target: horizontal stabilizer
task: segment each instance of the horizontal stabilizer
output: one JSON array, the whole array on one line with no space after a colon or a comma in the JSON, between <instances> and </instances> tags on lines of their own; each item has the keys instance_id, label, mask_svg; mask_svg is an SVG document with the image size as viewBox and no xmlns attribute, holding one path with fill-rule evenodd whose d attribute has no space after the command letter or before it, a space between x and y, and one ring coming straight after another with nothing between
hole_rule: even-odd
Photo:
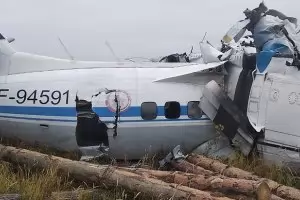
<instances>
[{"instance_id":1,"label":"horizontal stabilizer","mask_svg":"<svg viewBox=\"0 0 300 200\"><path fill-rule=\"evenodd\" d=\"M157 82L164 81L174 78L177 78L183 76L195 73L203 72L204 70L213 69L218 67L222 65L228 61L223 61L221 62L216 62L204 64L193 64L179 67L173 68L168 71L160 77L153 82Z\"/></svg>"}]
</instances>

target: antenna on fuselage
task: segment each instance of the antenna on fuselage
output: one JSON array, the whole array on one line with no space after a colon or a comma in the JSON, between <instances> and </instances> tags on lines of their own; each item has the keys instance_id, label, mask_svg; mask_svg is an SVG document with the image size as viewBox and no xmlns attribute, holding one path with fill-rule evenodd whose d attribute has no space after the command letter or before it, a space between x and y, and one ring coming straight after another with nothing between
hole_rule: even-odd
<instances>
[{"instance_id":1,"label":"antenna on fuselage","mask_svg":"<svg viewBox=\"0 0 300 200\"><path fill-rule=\"evenodd\" d=\"M199 46L201 52L201 43L205 40L207 33L206 31L205 34L202 39L199 43Z\"/></svg>"},{"instance_id":2,"label":"antenna on fuselage","mask_svg":"<svg viewBox=\"0 0 300 200\"><path fill-rule=\"evenodd\" d=\"M120 60L116 55L112 48L107 40L106 39L105 44L109 49L117 61L120 62Z\"/></svg>"},{"instance_id":3,"label":"antenna on fuselage","mask_svg":"<svg viewBox=\"0 0 300 200\"><path fill-rule=\"evenodd\" d=\"M201 42L203 42L205 40L207 33L206 31L205 34Z\"/></svg>"},{"instance_id":4,"label":"antenna on fuselage","mask_svg":"<svg viewBox=\"0 0 300 200\"><path fill-rule=\"evenodd\" d=\"M207 34L207 33L206 31L202 39L199 43L199 47L201 54L200 55L203 59L203 55L201 51L201 42L202 44L205 39Z\"/></svg>"},{"instance_id":5,"label":"antenna on fuselage","mask_svg":"<svg viewBox=\"0 0 300 200\"><path fill-rule=\"evenodd\" d=\"M60 43L63 47L66 53L67 53L71 60L74 60L74 58L67 49L65 45L64 45L62 41L58 36L58 39Z\"/></svg>"}]
</instances>

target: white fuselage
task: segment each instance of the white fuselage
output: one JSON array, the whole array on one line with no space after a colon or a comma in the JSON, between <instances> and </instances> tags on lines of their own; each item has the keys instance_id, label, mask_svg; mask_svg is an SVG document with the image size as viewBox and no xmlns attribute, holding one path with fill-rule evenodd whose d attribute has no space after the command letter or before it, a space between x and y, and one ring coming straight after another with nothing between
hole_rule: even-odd
<instances>
[{"instance_id":1,"label":"white fuselage","mask_svg":"<svg viewBox=\"0 0 300 200\"><path fill-rule=\"evenodd\" d=\"M2 136L11 137L15 136L29 142L38 142L65 150L76 150L78 147L75 136L76 122L75 99L77 94L80 99L92 101L93 109L106 124L113 124L115 115L114 108L114 94L104 94L91 98L99 90L104 88L121 90L120 98L121 110L117 131L117 137L113 138L109 131L110 154L117 159L138 159L147 154L152 154L161 151L167 151L180 144L186 152L191 151L204 142L215 136L212 122L203 114L201 118L193 119L188 116L188 103L192 101L200 101L202 87L210 80L218 78L218 76L206 76L204 80L195 79L188 82L154 82L159 76L170 73L173 68L170 64L154 63L148 64L124 63L80 62L28 55L24 53L14 53L10 60L10 65L6 67L9 73L0 77L0 132ZM157 110L155 119L146 120L141 117L141 105L146 102L156 102ZM164 107L166 102L175 102L180 103L180 116L169 120L165 115Z\"/></svg>"}]
</instances>

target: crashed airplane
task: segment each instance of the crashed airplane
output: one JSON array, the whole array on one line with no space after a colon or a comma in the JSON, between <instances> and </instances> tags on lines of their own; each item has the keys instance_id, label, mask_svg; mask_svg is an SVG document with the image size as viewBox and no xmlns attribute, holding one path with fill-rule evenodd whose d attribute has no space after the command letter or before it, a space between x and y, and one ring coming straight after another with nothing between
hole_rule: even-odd
<instances>
[{"instance_id":1,"label":"crashed airplane","mask_svg":"<svg viewBox=\"0 0 300 200\"><path fill-rule=\"evenodd\" d=\"M221 81L223 74L214 70L225 62L220 62L205 64L182 62L137 62L126 61L122 62L102 62L67 60L14 51L9 41L0 34L0 133L2 137L11 138L16 138L29 142L42 144L63 150L79 150L83 153L82 160L105 154L118 159L139 159L148 154L168 151L178 144L182 145L187 152L191 151L201 144L214 137L214 129L211 122L198 107L203 87L210 80Z\"/></svg>"},{"instance_id":2,"label":"crashed airplane","mask_svg":"<svg viewBox=\"0 0 300 200\"><path fill-rule=\"evenodd\" d=\"M224 84L221 85L212 80L205 87L199 105L202 110L214 123L223 138L216 139L199 147L199 152L203 152L204 147L212 148L209 153L213 156L227 156L232 152L231 150L237 148L246 156L255 151L266 161L299 169L300 154L299 150L300 140L297 117L300 113L300 92L299 77L300 62L299 45L300 37L296 18L286 16L281 12L268 8L262 2L258 7L252 10L245 10L246 19L239 21L224 37L222 41L223 46L218 56L219 60L228 60L224 65L227 74L224 78ZM247 30L252 34L240 43L241 38ZM225 136L229 141L224 140Z\"/></svg>"},{"instance_id":3,"label":"crashed airplane","mask_svg":"<svg viewBox=\"0 0 300 200\"><path fill-rule=\"evenodd\" d=\"M104 62L65 60L15 51L10 45L11 41L0 35L0 134L4 137L15 137L30 142L37 142L65 150L81 150L84 159L105 154L118 159L139 159L145 155L169 151L179 144L183 151L202 153L207 150L211 156L229 156L236 147L247 156L254 150L267 160L293 165L299 163L299 138L297 118L300 108L299 60L297 20L267 7L262 3L256 9L244 11L246 18L240 21L228 31L222 40L222 49L215 49L207 40L200 43L201 54L174 54L155 60L143 62L134 61ZM247 30L252 34L244 36Z\"/></svg>"}]
</instances>

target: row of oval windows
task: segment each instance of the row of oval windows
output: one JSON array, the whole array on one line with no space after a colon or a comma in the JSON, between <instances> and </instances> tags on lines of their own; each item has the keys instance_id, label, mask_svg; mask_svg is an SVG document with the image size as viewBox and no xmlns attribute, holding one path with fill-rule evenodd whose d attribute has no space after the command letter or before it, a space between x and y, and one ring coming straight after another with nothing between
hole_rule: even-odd
<instances>
[{"instance_id":1,"label":"row of oval windows","mask_svg":"<svg viewBox=\"0 0 300 200\"><path fill-rule=\"evenodd\" d=\"M141 105L141 115L142 119L147 120L152 120L157 118L158 111L157 108L157 104L154 102L143 102ZM177 119L180 117L181 111L181 107L179 102L175 101L170 101L165 103L164 108L164 114L167 119ZM197 119L201 118L203 114L202 110L198 106L200 102L198 101L189 101L187 105L187 113L189 118L193 119Z\"/></svg>"}]
</instances>

